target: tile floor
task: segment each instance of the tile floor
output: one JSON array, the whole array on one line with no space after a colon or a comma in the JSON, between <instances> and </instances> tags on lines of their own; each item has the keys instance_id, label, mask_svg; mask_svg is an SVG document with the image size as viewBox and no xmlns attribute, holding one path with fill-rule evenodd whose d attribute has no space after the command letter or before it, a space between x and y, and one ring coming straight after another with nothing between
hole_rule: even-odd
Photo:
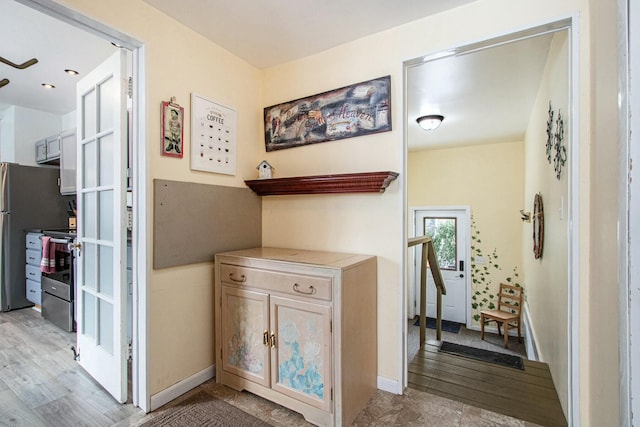
<instances>
[{"instance_id":1,"label":"tile floor","mask_svg":"<svg viewBox=\"0 0 640 427\"><path fill-rule=\"evenodd\" d=\"M537 425L517 419L416 390L406 389L402 396L378 390L363 411L358 415L353 424L354 427L378 426L383 427L430 427L537 427ZM236 391L211 381L209 381L154 412L141 417L133 416L128 419L129 424L119 423L118 427L127 425L138 426L165 411L171 410L171 406L202 390L276 427L313 427L301 415L249 393Z\"/></svg>"}]
</instances>

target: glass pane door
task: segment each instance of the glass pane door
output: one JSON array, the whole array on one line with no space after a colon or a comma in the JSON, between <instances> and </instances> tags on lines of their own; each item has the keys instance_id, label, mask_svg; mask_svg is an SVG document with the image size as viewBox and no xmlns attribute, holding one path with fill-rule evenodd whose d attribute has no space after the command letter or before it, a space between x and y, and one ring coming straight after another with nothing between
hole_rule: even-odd
<instances>
[{"instance_id":1,"label":"glass pane door","mask_svg":"<svg viewBox=\"0 0 640 427\"><path fill-rule=\"evenodd\" d=\"M90 73L78 83L78 143L77 193L79 218L77 241L80 246L77 262L78 349L80 353L80 364L121 403L127 400L126 371L124 292L125 277L124 259L126 247L126 229L123 221L126 183L124 174L125 138L125 100L123 80L126 76L126 59L124 51L119 51Z\"/></svg>"}]
</instances>

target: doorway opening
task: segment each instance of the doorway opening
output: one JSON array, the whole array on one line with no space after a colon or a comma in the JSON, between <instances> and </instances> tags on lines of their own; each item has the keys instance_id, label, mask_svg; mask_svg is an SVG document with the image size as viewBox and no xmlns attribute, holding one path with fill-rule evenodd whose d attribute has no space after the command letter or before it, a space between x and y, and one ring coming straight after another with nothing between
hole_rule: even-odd
<instances>
[{"instance_id":1,"label":"doorway opening","mask_svg":"<svg viewBox=\"0 0 640 427\"><path fill-rule=\"evenodd\" d=\"M144 50L141 43L128 36L83 16L72 10L50 0L16 0L26 7L47 16L60 25L65 25L96 36L114 44L113 51L126 51L126 72L129 77L128 84L129 94L119 113L124 119L120 121L124 127L128 127L122 145L118 145L118 150L122 151L124 160L119 170L114 173L124 178L118 191L122 190L122 203L116 203L118 212L110 212L122 220L118 224L114 224L114 230L124 230L125 237L117 240L114 250L122 254L121 274L114 275L112 285L123 296L122 301L126 308L114 321L126 325L126 343L123 347L124 358L131 361L123 365L122 374L124 378L129 377L128 400L145 411L149 409L149 399L146 387L146 349L145 297L146 271L135 266L145 264L136 261L145 259L146 249L144 239L139 237L145 228L145 189L144 128L143 124L144 110L143 81L142 83ZM84 226L87 213L93 213L100 205L87 204L84 218L80 215L77 221L79 230ZM86 170L80 167L77 173L84 177ZM80 357L88 357L88 353L84 353L80 348ZM66 346L69 357L73 361L71 350ZM109 217L109 212L102 212L102 218ZM32 26L26 22L23 28L27 29ZM127 79L123 77L124 87L127 88ZM106 333L109 329L102 329L99 333ZM47 31L40 27L37 31ZM78 191L77 198L82 196ZM83 251L88 248L84 244ZM78 329L84 326L78 325Z\"/></svg>"},{"instance_id":2,"label":"doorway opening","mask_svg":"<svg viewBox=\"0 0 640 427\"><path fill-rule=\"evenodd\" d=\"M578 160L576 103L577 97L574 84L577 46L576 35L570 19L437 53L405 62L406 189L407 235L415 238L418 234L416 211L431 206L469 206L470 210L467 298L464 323L467 329L480 331L479 310L490 308L501 282L521 285L525 291L524 316L526 346L529 354L535 354L537 348L554 349L548 363L563 411L569 421L578 414L576 395L578 361L575 350L577 346L577 253ZM531 249L531 223L521 221L519 210L533 211L533 195L542 192L547 201L547 222L552 221L554 241L546 244L547 258L536 262ZM406 258L404 300L405 310L403 386L408 384L410 356L409 348L415 292L412 288L415 275L413 256L409 250ZM548 165L545 150L547 123L557 127L559 114L564 125L564 141L568 156L563 172L556 177L553 164ZM440 128L425 132L415 123L417 117L435 113L444 117ZM555 317L567 325L550 332L541 308L549 309L550 303ZM557 279L551 292L542 285L542 274L551 274ZM516 71L518 62L538 59L523 72ZM530 100L523 108L517 103L520 98ZM543 288L552 301L542 297ZM522 108L519 119L514 110Z\"/></svg>"}]
</instances>

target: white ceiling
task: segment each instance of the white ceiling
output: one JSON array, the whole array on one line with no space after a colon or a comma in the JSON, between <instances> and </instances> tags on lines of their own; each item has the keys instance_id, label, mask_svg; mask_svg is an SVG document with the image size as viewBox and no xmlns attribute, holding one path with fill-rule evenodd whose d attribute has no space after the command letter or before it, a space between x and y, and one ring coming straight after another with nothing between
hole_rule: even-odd
<instances>
[{"instance_id":1,"label":"white ceiling","mask_svg":"<svg viewBox=\"0 0 640 427\"><path fill-rule=\"evenodd\" d=\"M75 110L75 86L78 79L103 61L116 49L111 43L27 7L12 0L0 0L0 41L0 56L16 64L20 64L33 58L37 59L38 63L21 71L0 62L0 80L7 78L11 82L0 89L0 109L7 105L14 105L51 112L57 114L64 114ZM78 76L67 75L64 70L70 68L80 72ZM43 89L41 83L52 83L56 89Z\"/></svg>"},{"instance_id":2,"label":"white ceiling","mask_svg":"<svg viewBox=\"0 0 640 427\"><path fill-rule=\"evenodd\" d=\"M446 57L422 63L409 69L407 75L408 142L411 150L448 146L522 141L540 84L553 34L539 36L461 55ZM426 132L418 126L416 120L420 115L440 114L446 117L438 129Z\"/></svg>"},{"instance_id":3,"label":"white ceiling","mask_svg":"<svg viewBox=\"0 0 640 427\"><path fill-rule=\"evenodd\" d=\"M464 55L430 61L411 68L408 73L408 133L410 149L420 149L444 145L512 141L521 138L529 118L550 43L550 35L507 44ZM250 0L171 0L143 0L186 25L257 67L266 67L301 58L349 41L467 3L474 0L405 0L398 2L383 0L326 0L316 6L306 6L298 0L280 0L273 2ZM7 77L11 82L0 90L0 111L6 105L17 105L62 114L75 110L75 82L117 49L106 41L35 11L12 0L0 0L0 40L11 40L0 45L0 55L17 64L35 57L39 63L24 70L16 70L0 62L0 80ZM425 132L418 128L414 120L417 116L436 112L446 116L442 126L437 131ZM65 68L77 69L81 75L73 77L63 73ZM56 89L47 91L40 86L45 82L55 83Z\"/></svg>"}]
</instances>

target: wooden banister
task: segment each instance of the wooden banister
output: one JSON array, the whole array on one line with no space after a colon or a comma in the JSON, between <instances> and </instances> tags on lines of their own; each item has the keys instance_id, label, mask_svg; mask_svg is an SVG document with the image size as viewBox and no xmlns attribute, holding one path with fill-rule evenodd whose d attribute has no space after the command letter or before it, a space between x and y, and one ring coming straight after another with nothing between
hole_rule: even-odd
<instances>
[{"instance_id":1,"label":"wooden banister","mask_svg":"<svg viewBox=\"0 0 640 427\"><path fill-rule=\"evenodd\" d=\"M442 295L446 295L446 289L437 260L437 258L431 237L425 236L421 236L408 239L408 247L422 245L422 252L420 274L421 287L420 300L420 348L424 346L426 335L426 302L427 262L428 261L436 289L437 294L436 309L436 339L441 342L442 320Z\"/></svg>"}]
</instances>

